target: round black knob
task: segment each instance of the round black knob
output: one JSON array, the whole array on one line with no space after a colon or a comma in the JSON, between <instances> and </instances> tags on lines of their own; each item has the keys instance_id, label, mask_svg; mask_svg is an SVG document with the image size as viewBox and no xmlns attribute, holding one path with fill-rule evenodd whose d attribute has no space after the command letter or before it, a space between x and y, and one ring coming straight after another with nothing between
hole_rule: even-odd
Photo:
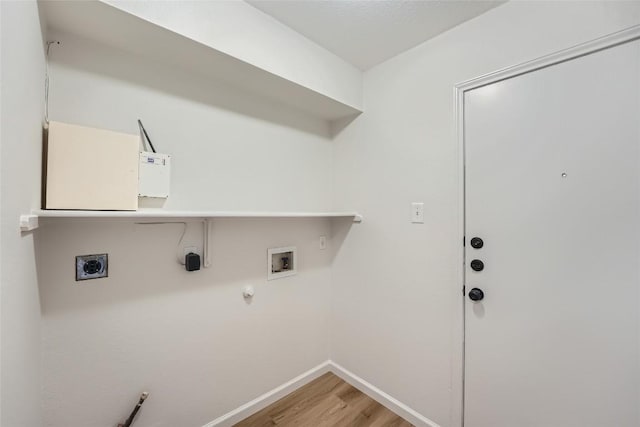
<instances>
[{"instance_id":1,"label":"round black knob","mask_svg":"<svg viewBox=\"0 0 640 427\"><path fill-rule=\"evenodd\" d=\"M484 268L484 264L481 260L475 259L473 260L472 260L470 264L471 268L475 271L482 271Z\"/></svg>"},{"instance_id":2,"label":"round black knob","mask_svg":"<svg viewBox=\"0 0 640 427\"><path fill-rule=\"evenodd\" d=\"M474 288L469 291L469 298L473 301L481 301L484 297L484 293L481 289L477 288Z\"/></svg>"},{"instance_id":3,"label":"round black knob","mask_svg":"<svg viewBox=\"0 0 640 427\"><path fill-rule=\"evenodd\" d=\"M479 249L483 247L483 241L481 238L477 237L473 237L470 242L471 246L475 249Z\"/></svg>"}]
</instances>

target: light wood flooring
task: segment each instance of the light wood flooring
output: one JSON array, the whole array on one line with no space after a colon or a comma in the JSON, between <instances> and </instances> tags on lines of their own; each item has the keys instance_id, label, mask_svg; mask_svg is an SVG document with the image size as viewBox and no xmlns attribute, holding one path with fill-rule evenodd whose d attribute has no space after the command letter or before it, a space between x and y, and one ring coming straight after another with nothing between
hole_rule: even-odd
<instances>
[{"instance_id":1,"label":"light wood flooring","mask_svg":"<svg viewBox=\"0 0 640 427\"><path fill-rule=\"evenodd\" d=\"M289 427L293 426L300 427L411 427L411 424L357 389L331 373L327 373L293 392L269 406L235 425L235 427L263 427L268 426Z\"/></svg>"}]
</instances>

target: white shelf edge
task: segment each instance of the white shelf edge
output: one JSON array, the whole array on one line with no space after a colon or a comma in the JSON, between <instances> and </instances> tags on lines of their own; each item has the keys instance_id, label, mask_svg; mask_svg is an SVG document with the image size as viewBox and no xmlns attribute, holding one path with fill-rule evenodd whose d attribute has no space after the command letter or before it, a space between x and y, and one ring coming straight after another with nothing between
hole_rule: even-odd
<instances>
[{"instance_id":1,"label":"white shelf edge","mask_svg":"<svg viewBox=\"0 0 640 427\"><path fill-rule=\"evenodd\" d=\"M363 219L362 215L356 212L344 212L340 211L328 212L269 212L247 211L167 211L149 210L127 211L93 211L71 210L35 210L30 214L20 216L20 227L22 231L30 231L38 228L38 218L79 219L146 219L169 218L200 218L204 219L227 218L353 218L353 222L360 223Z\"/></svg>"},{"instance_id":2,"label":"white shelf edge","mask_svg":"<svg viewBox=\"0 0 640 427\"><path fill-rule=\"evenodd\" d=\"M19 221L20 219L20 229L22 232L26 232L34 230L38 228L39 224L39 219L38 215L32 214L27 214L25 215L21 215Z\"/></svg>"}]
</instances>

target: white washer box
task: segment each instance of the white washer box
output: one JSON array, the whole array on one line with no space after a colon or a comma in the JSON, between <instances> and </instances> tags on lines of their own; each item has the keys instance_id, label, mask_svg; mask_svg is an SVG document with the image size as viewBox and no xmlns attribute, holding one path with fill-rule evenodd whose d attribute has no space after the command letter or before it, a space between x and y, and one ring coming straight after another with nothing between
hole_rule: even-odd
<instances>
[{"instance_id":1,"label":"white washer box","mask_svg":"<svg viewBox=\"0 0 640 427\"><path fill-rule=\"evenodd\" d=\"M297 265L298 261L297 252L297 248L293 246L288 247L274 248L268 249L267 264L268 273L267 278L268 280L272 280L291 276L297 274Z\"/></svg>"},{"instance_id":2,"label":"white washer box","mask_svg":"<svg viewBox=\"0 0 640 427\"><path fill-rule=\"evenodd\" d=\"M95 210L136 210L138 206L138 172L140 136L52 121L49 125L48 134L45 141L44 200L44 209Z\"/></svg>"}]
</instances>

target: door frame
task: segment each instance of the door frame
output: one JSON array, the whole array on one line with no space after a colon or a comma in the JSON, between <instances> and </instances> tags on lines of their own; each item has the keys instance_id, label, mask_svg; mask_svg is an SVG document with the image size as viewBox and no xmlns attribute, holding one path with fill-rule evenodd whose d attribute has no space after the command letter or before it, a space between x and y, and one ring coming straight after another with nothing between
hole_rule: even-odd
<instances>
[{"instance_id":1,"label":"door frame","mask_svg":"<svg viewBox=\"0 0 640 427\"><path fill-rule=\"evenodd\" d=\"M459 217L457 242L464 242L465 236L466 209L465 202L465 171L464 96L467 91L545 68L636 40L640 39L640 24L545 56L539 58L492 72L454 85L454 100L456 135L458 154L458 204L463 208ZM457 254L457 260L459 267L457 273L458 279L454 290L456 297L462 296L461 304L456 305L453 315L453 341L451 416L452 425L464 427L465 355L465 312L466 296L463 291L465 280L465 244L459 246Z\"/></svg>"}]
</instances>

